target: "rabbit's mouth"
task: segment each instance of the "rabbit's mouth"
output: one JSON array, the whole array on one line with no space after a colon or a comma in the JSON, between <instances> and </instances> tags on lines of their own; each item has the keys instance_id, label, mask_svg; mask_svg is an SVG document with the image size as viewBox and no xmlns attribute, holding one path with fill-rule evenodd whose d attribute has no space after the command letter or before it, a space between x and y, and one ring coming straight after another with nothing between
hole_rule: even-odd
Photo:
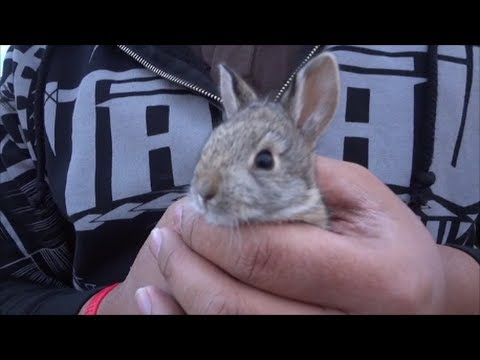
<instances>
[{"instance_id":1,"label":"rabbit's mouth","mask_svg":"<svg viewBox=\"0 0 480 360\"><path fill-rule=\"evenodd\" d=\"M201 215L204 216L209 223L217 225L226 225L235 224L234 220L230 217L225 215L218 212L215 206L210 203L205 201L203 197L199 194L192 188L190 194L189 193L190 202L194 210Z\"/></svg>"},{"instance_id":2,"label":"rabbit's mouth","mask_svg":"<svg viewBox=\"0 0 480 360\"><path fill-rule=\"evenodd\" d=\"M241 221L236 217L221 210L211 203L205 202L203 198L197 193L193 189L189 194L189 198L193 209L199 214L204 217L207 222L213 225L216 225L228 227L234 227L239 226Z\"/></svg>"},{"instance_id":3,"label":"rabbit's mouth","mask_svg":"<svg viewBox=\"0 0 480 360\"><path fill-rule=\"evenodd\" d=\"M190 194L189 192L188 196L190 200L190 203L195 211L201 214L201 215L205 215L206 211L205 203L204 202L202 197L192 188Z\"/></svg>"}]
</instances>

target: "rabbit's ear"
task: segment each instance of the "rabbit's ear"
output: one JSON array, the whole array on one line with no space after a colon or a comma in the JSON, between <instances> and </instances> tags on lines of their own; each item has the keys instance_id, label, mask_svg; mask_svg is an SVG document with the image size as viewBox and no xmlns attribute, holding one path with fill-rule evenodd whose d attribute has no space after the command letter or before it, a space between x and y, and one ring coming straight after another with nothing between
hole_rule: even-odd
<instances>
[{"instance_id":1,"label":"rabbit's ear","mask_svg":"<svg viewBox=\"0 0 480 360\"><path fill-rule=\"evenodd\" d=\"M257 96L251 87L233 71L229 69L224 65L220 63L219 67L220 79L220 91L223 103L224 109L226 113L226 119L228 119L234 114L257 99Z\"/></svg>"},{"instance_id":2,"label":"rabbit's ear","mask_svg":"<svg viewBox=\"0 0 480 360\"><path fill-rule=\"evenodd\" d=\"M337 62L334 56L330 53L324 53L309 61L297 74L291 86L282 97L281 101L310 145L315 146L318 139L325 131L332 120L335 114L339 99L340 88L339 71Z\"/></svg>"}]
</instances>

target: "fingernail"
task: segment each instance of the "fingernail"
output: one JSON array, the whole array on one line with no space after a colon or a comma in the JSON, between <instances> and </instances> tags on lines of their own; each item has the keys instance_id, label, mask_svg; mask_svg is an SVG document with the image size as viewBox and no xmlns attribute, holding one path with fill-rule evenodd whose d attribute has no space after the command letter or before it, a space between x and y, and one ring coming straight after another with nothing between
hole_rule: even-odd
<instances>
[{"instance_id":1,"label":"fingernail","mask_svg":"<svg viewBox=\"0 0 480 360\"><path fill-rule=\"evenodd\" d=\"M150 298L150 297L146 288L140 288L135 292L135 297L136 301L141 313L144 315L150 315L152 312L152 304Z\"/></svg>"},{"instance_id":2,"label":"fingernail","mask_svg":"<svg viewBox=\"0 0 480 360\"><path fill-rule=\"evenodd\" d=\"M160 251L161 245L163 238L163 232L162 230L158 228L154 228L151 233L152 238L149 245L150 250L155 257L157 257Z\"/></svg>"}]
</instances>

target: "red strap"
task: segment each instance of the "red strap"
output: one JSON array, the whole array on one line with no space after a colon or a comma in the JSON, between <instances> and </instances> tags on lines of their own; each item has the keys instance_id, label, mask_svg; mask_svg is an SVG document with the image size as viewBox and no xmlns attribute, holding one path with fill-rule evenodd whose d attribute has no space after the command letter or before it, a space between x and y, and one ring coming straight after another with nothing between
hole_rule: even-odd
<instances>
[{"instance_id":1,"label":"red strap","mask_svg":"<svg viewBox=\"0 0 480 360\"><path fill-rule=\"evenodd\" d=\"M111 292L114 288L120 284L121 283L115 283L103 289L97 293L90 299L85 311L84 315L97 315L98 309L101 303L109 292Z\"/></svg>"}]
</instances>

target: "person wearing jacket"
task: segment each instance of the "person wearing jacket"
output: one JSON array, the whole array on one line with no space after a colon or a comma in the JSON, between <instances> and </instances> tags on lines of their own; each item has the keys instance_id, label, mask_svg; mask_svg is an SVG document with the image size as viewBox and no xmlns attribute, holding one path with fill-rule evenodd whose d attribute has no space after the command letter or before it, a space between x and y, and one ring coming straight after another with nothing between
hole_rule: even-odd
<instances>
[{"instance_id":1,"label":"person wearing jacket","mask_svg":"<svg viewBox=\"0 0 480 360\"><path fill-rule=\"evenodd\" d=\"M150 313L320 313L324 312L357 313L478 313L479 280L478 219L480 199L479 172L479 46L382 45L378 46L323 45L167 46L152 45L30 46L12 46L6 55L0 89L0 314L84 314L97 294L109 289L99 306L97 314ZM223 110L218 88L218 64L227 63L264 96L283 95L301 66L321 51L332 51L341 66L341 97L335 120L317 146L319 181L332 185L329 201L344 209L349 216L368 216L370 203L383 204L384 218L349 218L352 223L374 221L376 232L366 234L361 227L330 233L288 225L259 228L249 237L252 244L267 243L270 248L224 246L232 236L191 217L180 199L187 191L200 150L213 129L222 122ZM283 254L276 246L291 247Z\"/></svg>"}]
</instances>

